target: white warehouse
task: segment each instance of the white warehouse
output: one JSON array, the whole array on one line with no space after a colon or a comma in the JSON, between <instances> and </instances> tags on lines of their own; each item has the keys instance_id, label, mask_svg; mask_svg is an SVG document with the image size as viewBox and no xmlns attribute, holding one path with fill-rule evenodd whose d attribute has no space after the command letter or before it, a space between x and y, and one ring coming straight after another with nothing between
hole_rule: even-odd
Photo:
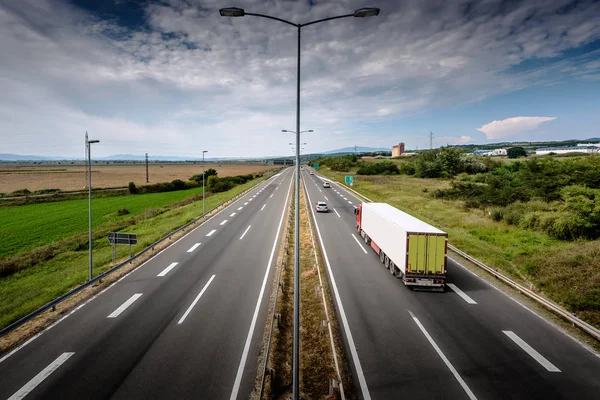
<instances>
[{"instance_id":1,"label":"white warehouse","mask_svg":"<svg viewBox=\"0 0 600 400\"><path fill-rule=\"evenodd\" d=\"M536 149L536 155L546 155L551 153L556 154L579 153L598 153L599 148L595 146L573 146L569 147L564 147L544 148Z\"/></svg>"}]
</instances>

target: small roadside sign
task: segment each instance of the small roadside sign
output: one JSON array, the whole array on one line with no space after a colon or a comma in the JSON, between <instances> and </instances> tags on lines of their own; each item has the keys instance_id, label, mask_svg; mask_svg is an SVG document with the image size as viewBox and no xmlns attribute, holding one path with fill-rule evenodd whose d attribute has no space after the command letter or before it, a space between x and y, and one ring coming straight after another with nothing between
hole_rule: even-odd
<instances>
[{"instance_id":1,"label":"small roadside sign","mask_svg":"<svg viewBox=\"0 0 600 400\"><path fill-rule=\"evenodd\" d=\"M124 244L129 246L130 258L131 256L131 245L137 244L137 235L133 234L114 232L110 232L108 235L108 240L112 245L112 255L113 263L116 259L116 244Z\"/></svg>"},{"instance_id":2,"label":"small roadside sign","mask_svg":"<svg viewBox=\"0 0 600 400\"><path fill-rule=\"evenodd\" d=\"M351 186L353 186L353 176L345 176L345 184Z\"/></svg>"},{"instance_id":3,"label":"small roadside sign","mask_svg":"<svg viewBox=\"0 0 600 400\"><path fill-rule=\"evenodd\" d=\"M137 236L136 234L132 234L115 232L110 232L108 235L108 239L109 243L114 244L127 244L131 245L133 244L137 244Z\"/></svg>"},{"instance_id":4,"label":"small roadside sign","mask_svg":"<svg viewBox=\"0 0 600 400\"><path fill-rule=\"evenodd\" d=\"M318 167L319 169L319 164L317 163L316 162L313 166L313 168L317 169Z\"/></svg>"}]
</instances>

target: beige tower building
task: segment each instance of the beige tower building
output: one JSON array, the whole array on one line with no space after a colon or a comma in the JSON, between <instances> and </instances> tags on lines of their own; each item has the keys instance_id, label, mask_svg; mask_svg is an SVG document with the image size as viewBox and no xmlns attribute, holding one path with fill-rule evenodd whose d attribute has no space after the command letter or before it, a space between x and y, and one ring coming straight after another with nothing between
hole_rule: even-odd
<instances>
[{"instance_id":1,"label":"beige tower building","mask_svg":"<svg viewBox=\"0 0 600 400\"><path fill-rule=\"evenodd\" d=\"M392 148L392 157L398 157L405 153L405 144L401 142L397 145L394 145Z\"/></svg>"}]
</instances>

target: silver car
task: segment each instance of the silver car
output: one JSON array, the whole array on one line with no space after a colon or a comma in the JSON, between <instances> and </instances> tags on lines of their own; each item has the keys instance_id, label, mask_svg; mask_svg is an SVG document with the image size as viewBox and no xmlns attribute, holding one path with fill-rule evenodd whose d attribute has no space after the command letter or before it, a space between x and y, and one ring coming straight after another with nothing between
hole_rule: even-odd
<instances>
[{"instance_id":1,"label":"silver car","mask_svg":"<svg viewBox=\"0 0 600 400\"><path fill-rule=\"evenodd\" d=\"M321 201L318 201L316 204L316 211L319 212L328 212L328 208L326 203Z\"/></svg>"},{"instance_id":2,"label":"silver car","mask_svg":"<svg viewBox=\"0 0 600 400\"><path fill-rule=\"evenodd\" d=\"M329 183L330 182L324 182L323 185L324 188L329 188L331 187Z\"/></svg>"}]
</instances>

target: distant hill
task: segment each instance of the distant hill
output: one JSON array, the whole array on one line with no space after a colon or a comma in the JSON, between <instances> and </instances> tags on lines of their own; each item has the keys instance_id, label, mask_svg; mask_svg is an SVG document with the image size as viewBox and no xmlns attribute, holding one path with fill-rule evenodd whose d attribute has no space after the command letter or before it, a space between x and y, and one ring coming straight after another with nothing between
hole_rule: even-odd
<instances>
[{"instance_id":1,"label":"distant hill","mask_svg":"<svg viewBox=\"0 0 600 400\"><path fill-rule=\"evenodd\" d=\"M389 152L391 151L391 147L385 148L381 148L363 147L357 146L355 150L355 147L347 147L339 149L327 151L328 152L324 152L321 154L327 154L350 153L354 153L355 151L358 153L367 153L372 152L385 151Z\"/></svg>"},{"instance_id":2,"label":"distant hill","mask_svg":"<svg viewBox=\"0 0 600 400\"><path fill-rule=\"evenodd\" d=\"M5 154L0 154L0 160L3 161L47 161L61 159L59 158L47 157L31 155L27 155Z\"/></svg>"}]
</instances>

